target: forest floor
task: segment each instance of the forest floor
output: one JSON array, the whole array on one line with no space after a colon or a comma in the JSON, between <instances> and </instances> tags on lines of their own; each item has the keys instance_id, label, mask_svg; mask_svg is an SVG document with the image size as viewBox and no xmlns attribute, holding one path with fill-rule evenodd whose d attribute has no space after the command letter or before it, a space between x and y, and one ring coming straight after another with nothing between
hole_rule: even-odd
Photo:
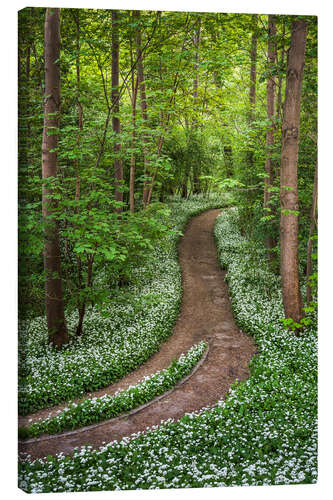
<instances>
[{"instance_id":1,"label":"forest floor","mask_svg":"<svg viewBox=\"0 0 333 500\"><path fill-rule=\"evenodd\" d=\"M193 371L191 376L161 397L128 414L70 432L23 441L19 441L19 451L22 456L28 453L33 458L44 457L62 452L66 455L72 454L74 448L89 444L96 448L104 444L144 430L170 418L177 420L186 413L213 406L224 397L235 380L245 380L249 375L249 362L256 350L253 338L239 330L234 320L227 285L224 280L225 272L220 267L213 235L215 220L221 210L211 210L191 219L179 244L179 259L182 271L183 293L181 311L171 336L151 358L138 369L126 376L119 382L84 396L88 398L114 393L137 383L145 377L167 367L173 359L177 358L194 344L203 340L209 345L208 354L198 369ZM50 409L45 409L24 417L19 417L19 426L26 425L32 421L52 415L67 406L63 404Z\"/></svg>"}]
</instances>

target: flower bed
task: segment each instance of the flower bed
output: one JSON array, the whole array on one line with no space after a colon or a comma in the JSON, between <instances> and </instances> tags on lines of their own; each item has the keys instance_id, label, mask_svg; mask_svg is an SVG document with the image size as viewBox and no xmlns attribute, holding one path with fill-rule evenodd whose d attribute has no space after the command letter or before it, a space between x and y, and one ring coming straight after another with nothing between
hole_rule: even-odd
<instances>
[{"instance_id":1,"label":"flower bed","mask_svg":"<svg viewBox=\"0 0 333 500\"><path fill-rule=\"evenodd\" d=\"M106 395L85 400L78 403L73 403L53 417L37 421L29 426L23 428L19 428L19 437L35 437L43 433L54 434L65 430L78 428L87 425L115 417L127 411L129 411L147 402L171 389L183 378L188 375L201 358L207 346L203 341L198 344L191 347L186 354L181 354L178 360L174 360L167 369L155 373L146 377L139 383L125 390L119 391L113 395Z\"/></svg>"},{"instance_id":2,"label":"flower bed","mask_svg":"<svg viewBox=\"0 0 333 500\"><path fill-rule=\"evenodd\" d=\"M87 311L84 323L84 334L81 338L71 337L69 345L64 349L58 350L49 345L45 318L38 318L21 323L19 334L19 413L23 415L58 404L63 401L69 401L84 394L104 387L120 379L143 363L155 352L159 349L161 342L169 337L179 312L179 307L182 295L181 274L178 262L177 247L178 237L173 233L161 247L157 247L147 262L133 273L133 281L131 285L120 290L112 297L112 304L108 309L108 316L104 317L97 308L92 308ZM211 208L224 205L220 198L205 198L198 196L188 200L174 199L170 204L175 229L179 231L183 230L189 218ZM67 324L70 331L74 331L77 320L77 312L67 314Z\"/></svg>"},{"instance_id":3,"label":"flower bed","mask_svg":"<svg viewBox=\"0 0 333 500\"><path fill-rule=\"evenodd\" d=\"M228 278L235 316L242 328L254 335L259 351L251 363L251 377L245 382L235 384L224 401L220 401L215 408L185 415L179 422L166 421L158 428L134 435L119 442L112 442L97 450L84 447L75 451L71 458L60 456L47 460L25 461L20 463L19 487L30 492L45 492L167 488L314 483L317 477L317 393L316 389L317 361L317 336L315 326L309 327L299 338L285 330L280 320L283 314L279 279L271 274L267 268L263 250L251 246L239 235L234 214L229 211L218 219L215 233L221 264L228 269Z\"/></svg>"}]
</instances>

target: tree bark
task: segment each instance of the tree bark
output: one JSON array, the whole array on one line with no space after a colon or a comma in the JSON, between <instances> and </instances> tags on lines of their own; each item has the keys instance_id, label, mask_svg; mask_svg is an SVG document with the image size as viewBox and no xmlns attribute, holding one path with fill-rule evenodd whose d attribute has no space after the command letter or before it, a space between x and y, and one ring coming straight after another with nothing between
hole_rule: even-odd
<instances>
[{"instance_id":1,"label":"tree bark","mask_svg":"<svg viewBox=\"0 0 333 500\"><path fill-rule=\"evenodd\" d=\"M309 279L313 272L313 263L312 256L313 246L313 242L312 238L317 224L316 213L317 209L318 189L318 167L316 163L314 179L313 193L312 200L312 204L310 216L311 221L310 223L309 236L307 246L307 266L306 270L307 286L307 292L306 297L307 303L313 301L312 290L311 286L309 284Z\"/></svg>"},{"instance_id":2,"label":"tree bark","mask_svg":"<svg viewBox=\"0 0 333 500\"><path fill-rule=\"evenodd\" d=\"M254 116L256 103L256 84L257 62L257 15L253 15L253 23L251 44L250 59L251 62L250 67L250 76L249 99L249 105L248 122L251 129L254 120ZM247 161L250 172L251 179L253 177L253 173L254 157L251 145L250 148L247 152Z\"/></svg>"},{"instance_id":3,"label":"tree bark","mask_svg":"<svg viewBox=\"0 0 333 500\"><path fill-rule=\"evenodd\" d=\"M276 60L276 51L275 46L276 28L274 18L274 16L270 15L268 17L268 63L269 75L267 79L267 118L270 122L266 133L266 156L265 169L266 173L264 195L264 211L265 215L273 215L271 203L272 194L270 190L274 184L274 170L273 166L272 155L274 144L274 140L275 118L274 114L275 94L275 82L272 74ZM276 241L272 234L270 234L265 239L268 259L273 262L274 256L273 250L276 245Z\"/></svg>"},{"instance_id":4,"label":"tree bark","mask_svg":"<svg viewBox=\"0 0 333 500\"><path fill-rule=\"evenodd\" d=\"M80 140L80 133L83 129L83 110L80 102L81 88L80 65L80 11L78 8L75 13L76 37L76 97L77 117L78 131L76 137L77 150L79 150ZM78 301L77 305L79 314L78 324L76 330L76 335L81 337L82 333L83 321L86 308L86 299L81 297L81 292L83 287L82 280L82 262L81 257L77 256L77 268L79 288L78 291ZM79 212L79 208L78 204L80 199L81 190L80 167L80 163L78 158L75 158L76 185L75 196L76 206L75 210L78 215Z\"/></svg>"},{"instance_id":5,"label":"tree bark","mask_svg":"<svg viewBox=\"0 0 333 500\"><path fill-rule=\"evenodd\" d=\"M232 156L232 147L231 145L227 145L225 146L224 147L224 161L226 170L226 174L228 178L232 176L233 159Z\"/></svg>"},{"instance_id":6,"label":"tree bark","mask_svg":"<svg viewBox=\"0 0 333 500\"><path fill-rule=\"evenodd\" d=\"M140 101L141 112L145 127L148 127L148 110L146 94L146 89L142 53L142 48L141 29L139 24L141 15L139 10L133 10L133 18L138 24L136 30L135 41L137 57L137 73L139 85ZM144 175L149 176L151 175L149 163L148 158L148 144L149 138L146 130L143 134L144 152ZM143 193L143 205L146 206L148 198L150 185L150 182L147 178L144 182Z\"/></svg>"},{"instance_id":7,"label":"tree bark","mask_svg":"<svg viewBox=\"0 0 333 500\"><path fill-rule=\"evenodd\" d=\"M77 134L76 139L76 143L79 150L80 138L80 133L83 129L83 111L82 106L80 102L80 56L80 11L81 10L77 9L75 18L76 30L76 83L77 81L76 97L77 115L79 132ZM76 190L75 199L78 203L80 196L80 183L79 162L78 158L75 159L76 181Z\"/></svg>"},{"instance_id":8,"label":"tree bark","mask_svg":"<svg viewBox=\"0 0 333 500\"><path fill-rule=\"evenodd\" d=\"M121 125L119 115L120 108L119 103L119 16L117 10L112 10L112 83L111 100L113 112L112 125L113 130L116 136L114 148L115 159L114 162L115 188L115 200L118 202L123 202L123 192L119 188L123 186L123 168L120 156L121 147L120 140ZM116 212L121 213L122 211L122 207L116 208Z\"/></svg>"},{"instance_id":9,"label":"tree bark","mask_svg":"<svg viewBox=\"0 0 333 500\"><path fill-rule=\"evenodd\" d=\"M299 139L301 91L304 68L307 24L304 19L292 22L291 42L288 57L286 77L286 88L282 129L281 171L280 182L281 216L280 221L281 243L281 267L283 302L286 318L291 318L298 324L304 315L302 310L303 306L299 282L298 237L298 199L297 170Z\"/></svg>"},{"instance_id":10,"label":"tree bark","mask_svg":"<svg viewBox=\"0 0 333 500\"><path fill-rule=\"evenodd\" d=\"M201 19L199 19L197 27L194 38L195 54L194 70L193 91L193 112L192 129L194 132L193 138L196 142L197 138L196 134L198 127L198 99L199 77L200 50L201 34ZM200 174L198 167L196 164L196 159L194 158L192 163L193 179L193 194L199 193L201 189L199 176Z\"/></svg>"},{"instance_id":11,"label":"tree bark","mask_svg":"<svg viewBox=\"0 0 333 500\"><path fill-rule=\"evenodd\" d=\"M257 62L257 15L255 15L253 21L253 29L251 43L251 48L250 57L251 61L250 72L250 77L249 100L250 106L249 113L249 122L252 123L254 119L254 115L256 103L256 84Z\"/></svg>"},{"instance_id":12,"label":"tree bark","mask_svg":"<svg viewBox=\"0 0 333 500\"><path fill-rule=\"evenodd\" d=\"M58 170L57 159L58 136L60 107L60 67L59 63L60 51L60 9L56 8L46 10L45 25L45 87L44 120L42 151L42 178L57 177ZM56 204L50 197L52 190L44 184L42 198L42 211L45 223L44 238L44 261L47 323L50 341L58 347L68 342L68 334L64 314L64 306L61 273L61 263L58 222L53 217Z\"/></svg>"},{"instance_id":13,"label":"tree bark","mask_svg":"<svg viewBox=\"0 0 333 500\"><path fill-rule=\"evenodd\" d=\"M130 163L130 177L129 190L129 194L130 210L133 214L135 210L134 193L135 169L135 155L134 151L132 151ZM135 146L136 132L136 103L137 99L138 81L138 77L137 75L135 86L133 82L132 95L132 142L131 140L133 150Z\"/></svg>"},{"instance_id":14,"label":"tree bark","mask_svg":"<svg viewBox=\"0 0 333 500\"><path fill-rule=\"evenodd\" d=\"M277 95L277 109L276 114L278 119L283 118L281 117L282 103L282 93L283 73L283 69L285 57L285 49L284 44L281 49L281 58L279 66L278 90ZM283 30L282 34L284 40L285 36L285 21L283 21Z\"/></svg>"}]
</instances>

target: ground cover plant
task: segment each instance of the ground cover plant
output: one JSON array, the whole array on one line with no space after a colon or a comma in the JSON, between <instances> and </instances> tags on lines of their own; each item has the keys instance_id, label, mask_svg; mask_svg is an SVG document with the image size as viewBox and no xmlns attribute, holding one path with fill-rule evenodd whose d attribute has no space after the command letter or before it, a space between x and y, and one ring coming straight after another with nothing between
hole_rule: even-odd
<instances>
[{"instance_id":1,"label":"ground cover plant","mask_svg":"<svg viewBox=\"0 0 333 500\"><path fill-rule=\"evenodd\" d=\"M221 265L226 268L235 317L242 328L253 335L259 351L251 362L251 377L245 382L235 383L225 400L219 401L216 407L185 415L179 422L162 421L161 426L116 442L112 442L97 450L84 447L77 449L71 457L57 456L46 460L20 461L19 487L28 492L46 492L199 487L242 485L268 485L314 483L317 477L317 397L316 389L317 361L317 340L315 316L299 337L286 329L281 319L283 315L280 278L269 270L263 248L246 240L240 233L236 213L229 210L218 217L215 234Z\"/></svg>"},{"instance_id":2,"label":"ground cover plant","mask_svg":"<svg viewBox=\"0 0 333 500\"><path fill-rule=\"evenodd\" d=\"M174 230L161 244L156 246L150 257L143 265L132 270L131 283L117 291L113 290L111 301L105 310L101 312L99 307L91 307L86 313L84 324L85 334L81 337L71 336L69 344L61 351L49 344L45 318L39 317L29 320L21 321L19 335L19 413L23 415L76 397L111 384L139 366L158 350L161 342L169 337L178 314L182 294L180 269L177 258L177 241L189 218L207 209L225 205L227 201L217 196L206 197L195 196L185 202L179 198L175 198L170 205L172 211L171 218ZM77 321L77 312L68 312L66 319L68 325L74 332ZM103 274L98 278L103 282Z\"/></svg>"},{"instance_id":3,"label":"ground cover plant","mask_svg":"<svg viewBox=\"0 0 333 500\"><path fill-rule=\"evenodd\" d=\"M78 428L87 425L115 417L133 409L149 401L171 389L183 378L190 373L201 358L207 347L206 343L202 341L198 344L191 347L186 354L182 354L178 359L173 360L169 367L163 370L146 377L141 381L125 390L118 391L113 395L107 395L87 399L81 402L71 404L62 411L59 410L56 416L50 417L43 420L39 420L28 426L23 428L19 428L19 437L35 437L43 433L54 434L65 430Z\"/></svg>"}]
</instances>

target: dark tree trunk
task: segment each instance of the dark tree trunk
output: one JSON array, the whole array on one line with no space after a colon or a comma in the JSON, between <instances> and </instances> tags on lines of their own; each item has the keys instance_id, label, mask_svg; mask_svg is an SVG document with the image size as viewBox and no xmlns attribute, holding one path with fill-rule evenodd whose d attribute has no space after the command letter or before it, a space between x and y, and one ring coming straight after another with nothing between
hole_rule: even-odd
<instances>
[{"instance_id":1,"label":"dark tree trunk","mask_svg":"<svg viewBox=\"0 0 333 500\"><path fill-rule=\"evenodd\" d=\"M224 159L226 171L226 174L228 178L232 176L233 159L232 156L232 147L231 145L229 146L224 146Z\"/></svg>"},{"instance_id":2,"label":"dark tree trunk","mask_svg":"<svg viewBox=\"0 0 333 500\"><path fill-rule=\"evenodd\" d=\"M290 318L299 323L304 315L302 310L303 306L299 283L298 234L298 202L297 169L300 127L300 108L302 83L305 59L305 54L307 23L304 19L292 22L291 42L288 57L286 79L286 88L282 129L281 173L280 182L281 216L280 220L281 242L281 267L283 302L286 319Z\"/></svg>"},{"instance_id":3,"label":"dark tree trunk","mask_svg":"<svg viewBox=\"0 0 333 500\"><path fill-rule=\"evenodd\" d=\"M60 8L48 9L46 10L45 25L45 88L44 121L42 152L42 176L44 180L50 177L57 177L58 168L57 163L58 132L59 126L60 102L60 68L59 64L60 50ZM58 347L68 342L68 335L65 320L61 273L61 262L58 225L52 216L57 203L49 197L53 192L49 187L43 186L42 210L45 223L44 250L44 261L46 300L46 312L49 337L53 344Z\"/></svg>"},{"instance_id":4,"label":"dark tree trunk","mask_svg":"<svg viewBox=\"0 0 333 500\"><path fill-rule=\"evenodd\" d=\"M111 100L113 112L112 125L113 130L116 135L114 150L115 157L114 162L115 188L115 200L118 202L123 202L123 192L119 188L123 186L123 168L120 156L121 149L120 138L121 127L119 113L120 106L119 105L119 16L117 10L113 10L112 13L112 83ZM122 207L116 209L117 213L122 213Z\"/></svg>"},{"instance_id":5,"label":"dark tree trunk","mask_svg":"<svg viewBox=\"0 0 333 500\"><path fill-rule=\"evenodd\" d=\"M306 296L307 303L311 302L313 299L311 286L309 284L309 279L313 272L313 263L312 256L313 246L313 242L312 238L314 234L315 229L317 225L316 210L317 212L318 187L318 167L316 164L314 179L312 202L310 217L311 222L310 223L309 236L307 246L307 266L306 270L307 284L307 298Z\"/></svg>"},{"instance_id":6,"label":"dark tree trunk","mask_svg":"<svg viewBox=\"0 0 333 500\"><path fill-rule=\"evenodd\" d=\"M276 60L275 40L276 34L276 28L273 15L269 15L268 20L268 63L269 75L267 79L267 117L270 122L266 134L266 156L265 169L266 173L264 195L264 211L265 215L273 215L273 208L271 204L272 193L270 190L274 184L274 172L272 156L274 144L275 116L274 117L275 93L275 82L272 74ZM265 239L268 259L272 262L274 259L274 255L273 250L276 245L276 240L271 233Z\"/></svg>"}]
</instances>

